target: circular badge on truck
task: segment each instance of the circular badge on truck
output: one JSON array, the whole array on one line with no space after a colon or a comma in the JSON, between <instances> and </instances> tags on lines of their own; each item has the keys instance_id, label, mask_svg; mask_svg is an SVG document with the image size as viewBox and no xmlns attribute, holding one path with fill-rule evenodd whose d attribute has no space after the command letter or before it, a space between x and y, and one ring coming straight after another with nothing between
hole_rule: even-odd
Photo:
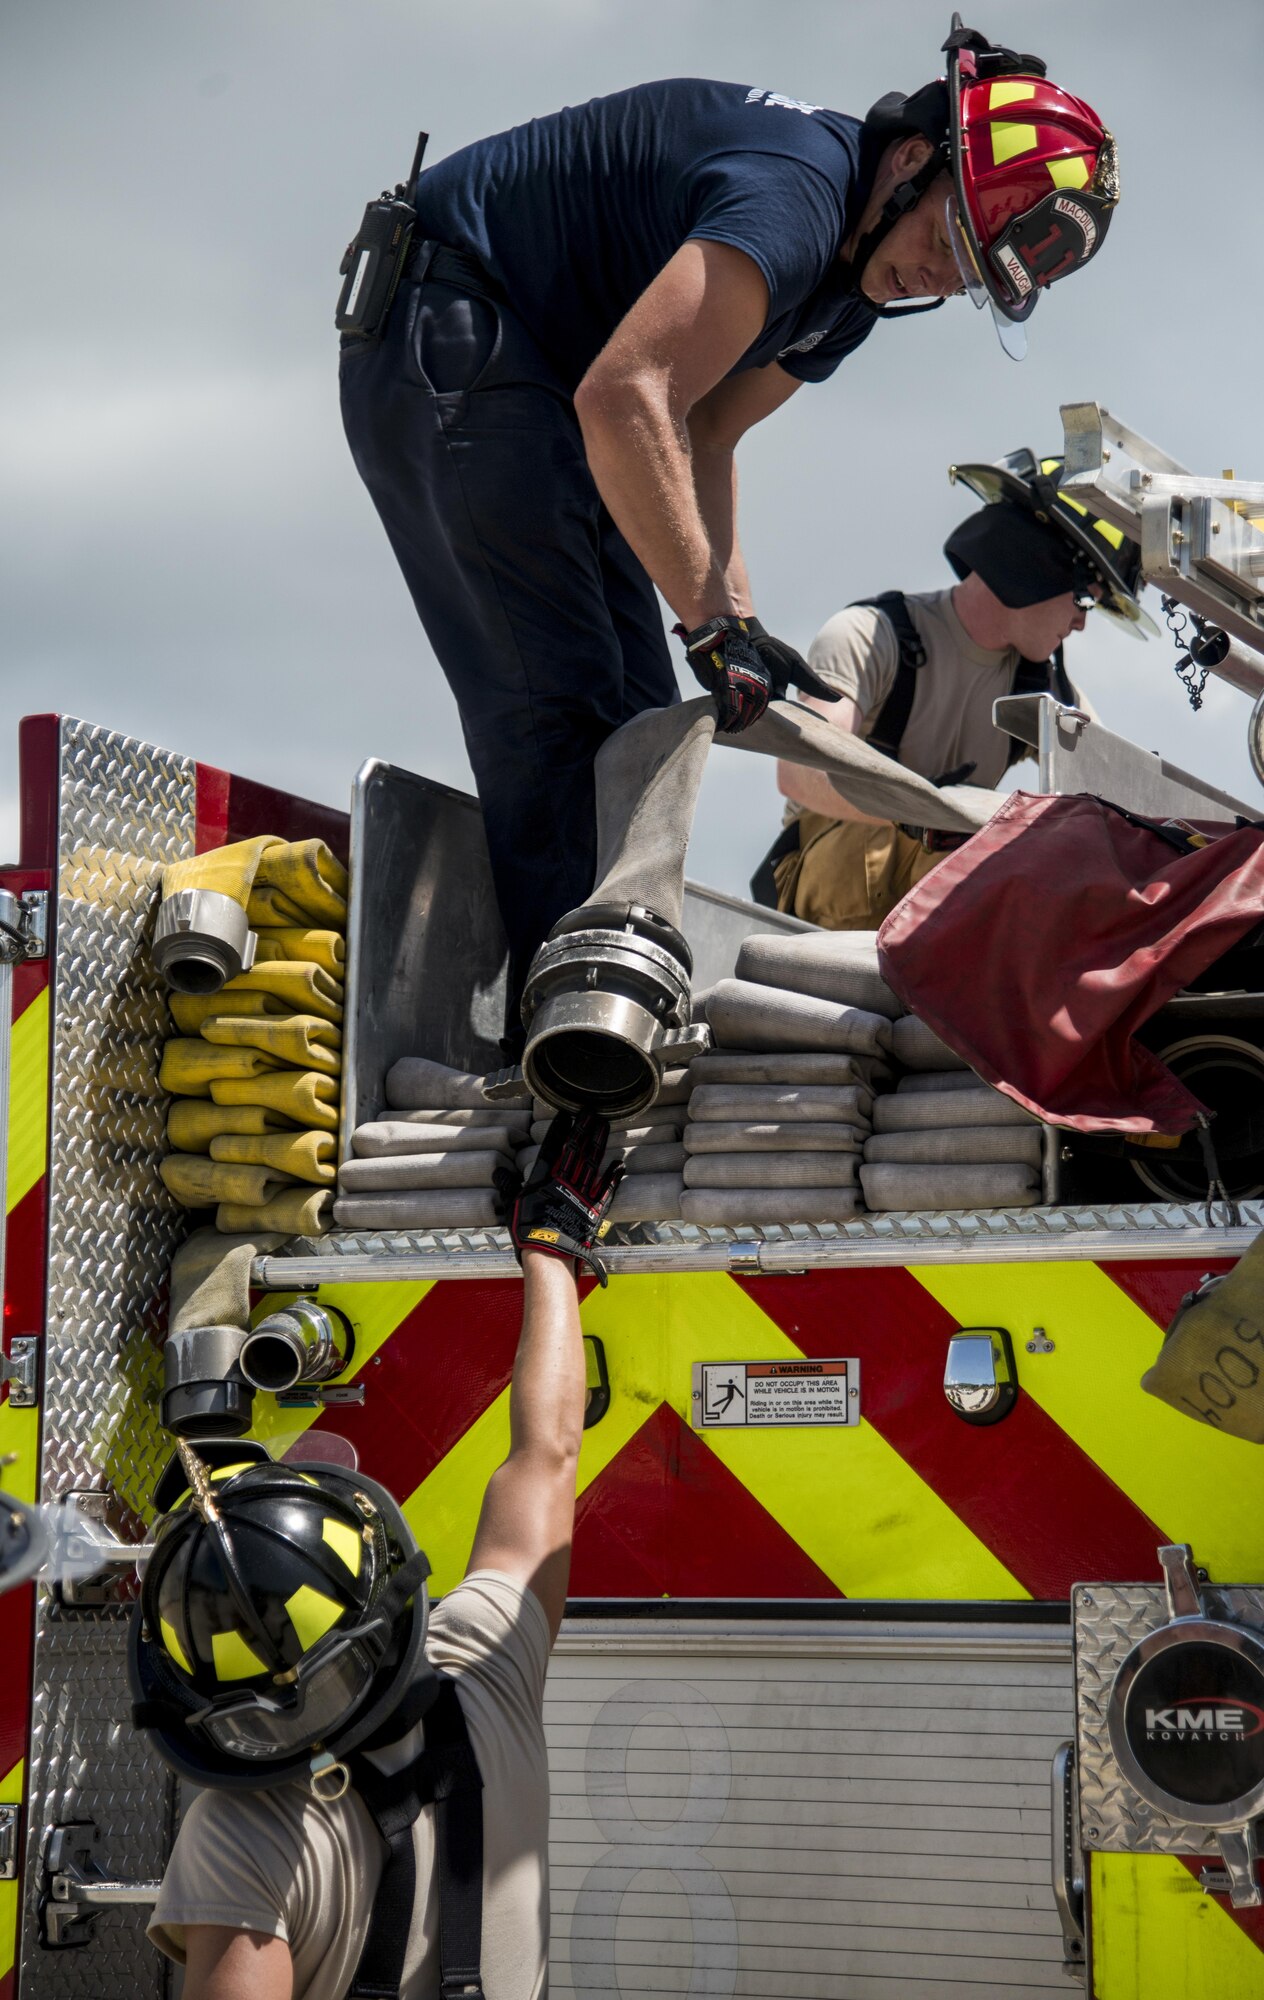
<instances>
[{"instance_id":1,"label":"circular badge on truck","mask_svg":"<svg viewBox=\"0 0 1264 2000\"><path fill-rule=\"evenodd\" d=\"M1185 1619L1161 1628L1137 1644L1118 1669L1108 1708L1108 1727L1112 1748L1126 1779L1143 1798L1171 1817L1206 1826L1236 1825L1264 1810L1264 1636L1213 1620Z\"/></svg>"}]
</instances>

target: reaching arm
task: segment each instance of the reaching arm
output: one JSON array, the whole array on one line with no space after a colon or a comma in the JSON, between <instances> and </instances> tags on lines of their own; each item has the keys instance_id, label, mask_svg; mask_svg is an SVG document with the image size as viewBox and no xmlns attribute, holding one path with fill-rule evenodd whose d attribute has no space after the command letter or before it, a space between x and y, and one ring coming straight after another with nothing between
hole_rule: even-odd
<instances>
[{"instance_id":1,"label":"reaching arm","mask_svg":"<svg viewBox=\"0 0 1264 2000\"><path fill-rule=\"evenodd\" d=\"M778 788L782 795L808 810L837 820L874 825L887 823L855 808L834 787L825 773L811 767L778 760L777 767ZM833 704L827 704L808 696L802 696L804 704L846 733L859 736L864 719L854 698L846 697Z\"/></svg>"},{"instance_id":2,"label":"reaching arm","mask_svg":"<svg viewBox=\"0 0 1264 2000\"><path fill-rule=\"evenodd\" d=\"M522 1252L524 1299L523 1321L510 1392L510 1451L488 1484L475 1536L469 1567L496 1569L531 1589L542 1605L554 1639L565 1608L575 1508L577 1465L582 1438L586 1391L586 1373L574 1266L548 1252L526 1248Z\"/></svg>"},{"instance_id":3,"label":"reaching arm","mask_svg":"<svg viewBox=\"0 0 1264 2000\"><path fill-rule=\"evenodd\" d=\"M590 468L610 514L682 623L690 630L712 616L738 613L748 590L735 530L732 447L744 429L794 392L798 382L775 366L750 372L761 384L743 393L754 413L738 424L745 399L724 378L763 329L768 309L767 284L754 260L730 246L692 239L681 246L622 321L575 391L575 403ZM729 393L709 402L719 384Z\"/></svg>"}]
</instances>

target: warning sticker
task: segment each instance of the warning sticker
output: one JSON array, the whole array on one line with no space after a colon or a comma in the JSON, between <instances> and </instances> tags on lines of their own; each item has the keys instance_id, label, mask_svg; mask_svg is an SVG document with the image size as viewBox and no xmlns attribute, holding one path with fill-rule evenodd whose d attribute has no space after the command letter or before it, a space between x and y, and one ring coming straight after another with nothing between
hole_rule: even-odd
<instances>
[{"instance_id":1,"label":"warning sticker","mask_svg":"<svg viewBox=\"0 0 1264 2000\"><path fill-rule=\"evenodd\" d=\"M810 1359L795 1360L697 1363L693 1367L692 1420L693 1428L840 1426L859 1424L860 1412L858 1358Z\"/></svg>"}]
</instances>

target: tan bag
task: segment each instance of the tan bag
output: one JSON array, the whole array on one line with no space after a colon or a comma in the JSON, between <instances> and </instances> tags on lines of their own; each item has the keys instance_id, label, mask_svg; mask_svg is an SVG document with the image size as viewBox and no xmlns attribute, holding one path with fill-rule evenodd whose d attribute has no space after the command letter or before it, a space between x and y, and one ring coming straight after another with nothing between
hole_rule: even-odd
<instances>
[{"instance_id":1,"label":"tan bag","mask_svg":"<svg viewBox=\"0 0 1264 2000\"><path fill-rule=\"evenodd\" d=\"M1154 1364L1142 1378L1141 1387L1179 1412L1246 1441L1264 1445L1264 1231L1229 1273L1211 1280L1183 1301Z\"/></svg>"}]
</instances>

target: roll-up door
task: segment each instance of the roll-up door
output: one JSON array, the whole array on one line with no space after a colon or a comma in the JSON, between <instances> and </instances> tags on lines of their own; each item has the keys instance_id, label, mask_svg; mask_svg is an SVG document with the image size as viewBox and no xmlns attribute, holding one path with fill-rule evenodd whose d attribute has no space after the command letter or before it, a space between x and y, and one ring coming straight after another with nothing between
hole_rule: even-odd
<instances>
[{"instance_id":1,"label":"roll-up door","mask_svg":"<svg viewBox=\"0 0 1264 2000\"><path fill-rule=\"evenodd\" d=\"M1050 1761L1072 1728L1070 1650L1063 1626L869 1625L839 1620L571 1620L550 1668L546 1706L552 1780L552 1994L606 2000L612 1995L815 1996L815 2000L1000 2000L1069 1990L1050 1882Z\"/></svg>"}]
</instances>

